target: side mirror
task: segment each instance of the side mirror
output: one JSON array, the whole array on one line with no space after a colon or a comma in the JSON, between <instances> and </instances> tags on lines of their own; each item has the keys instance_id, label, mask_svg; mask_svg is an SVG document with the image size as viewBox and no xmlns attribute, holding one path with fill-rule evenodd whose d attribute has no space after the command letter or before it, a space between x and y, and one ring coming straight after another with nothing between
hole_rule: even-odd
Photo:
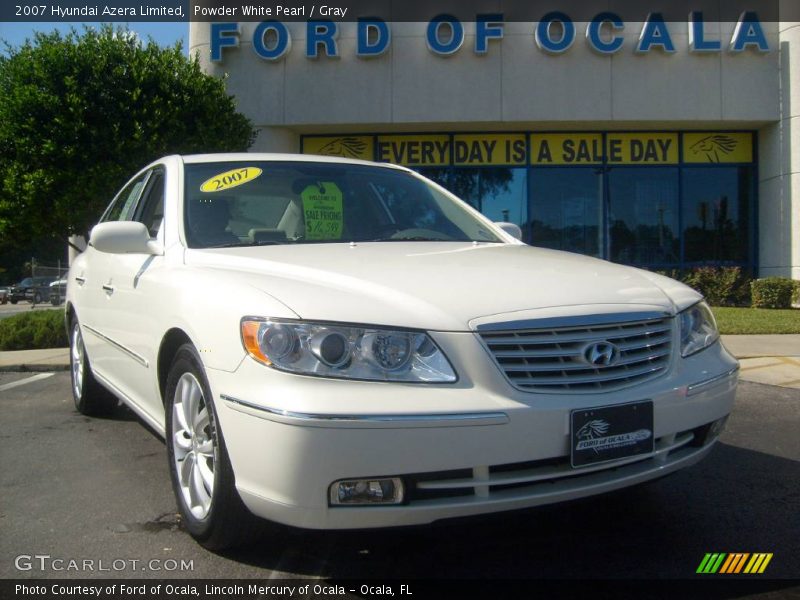
<instances>
[{"instance_id":1,"label":"side mirror","mask_svg":"<svg viewBox=\"0 0 800 600\"><path fill-rule=\"evenodd\" d=\"M507 222L495 222L495 226L496 225L506 233L518 240L522 240L522 233L521 228L517 225L513 223Z\"/></svg>"},{"instance_id":2,"label":"side mirror","mask_svg":"<svg viewBox=\"0 0 800 600\"><path fill-rule=\"evenodd\" d=\"M145 225L138 222L124 221L107 222L96 225L91 231L89 244L99 251L114 254L136 253L138 254L159 255L164 253L160 244L151 238Z\"/></svg>"}]
</instances>

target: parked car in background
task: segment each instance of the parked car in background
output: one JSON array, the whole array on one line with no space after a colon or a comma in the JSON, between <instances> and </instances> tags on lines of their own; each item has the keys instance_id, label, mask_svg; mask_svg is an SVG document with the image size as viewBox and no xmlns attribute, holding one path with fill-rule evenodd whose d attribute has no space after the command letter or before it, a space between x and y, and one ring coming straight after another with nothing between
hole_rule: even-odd
<instances>
[{"instance_id":1,"label":"parked car in background","mask_svg":"<svg viewBox=\"0 0 800 600\"><path fill-rule=\"evenodd\" d=\"M49 283L49 297L50 303L54 306L60 305L66 297L66 293L67 279L60 279Z\"/></svg>"},{"instance_id":2,"label":"parked car in background","mask_svg":"<svg viewBox=\"0 0 800 600\"><path fill-rule=\"evenodd\" d=\"M26 300L32 303L37 304L49 300L49 284L56 278L39 276L40 277L29 277L14 285L10 288L9 300L13 305L22 300Z\"/></svg>"},{"instance_id":3,"label":"parked car in background","mask_svg":"<svg viewBox=\"0 0 800 600\"><path fill-rule=\"evenodd\" d=\"M643 483L694 464L710 453L733 407L739 363L722 347L712 312L697 292L671 278L581 255L531 247L515 239L516 225L494 223L440 186L405 167L306 155L227 154L167 157L144 168L122 188L91 233L89 246L72 264L68 277L66 312L71 351L72 392L77 410L88 415L108 410L120 398L164 438L173 489L186 531L210 549L236 545L263 528L264 520L314 529L372 528L415 524L565 501Z\"/></svg>"}]
</instances>

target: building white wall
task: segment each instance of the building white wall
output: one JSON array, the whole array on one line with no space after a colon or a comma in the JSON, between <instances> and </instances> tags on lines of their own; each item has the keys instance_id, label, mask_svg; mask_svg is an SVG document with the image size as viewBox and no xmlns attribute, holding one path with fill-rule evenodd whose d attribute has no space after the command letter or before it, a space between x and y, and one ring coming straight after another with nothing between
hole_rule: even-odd
<instances>
[{"instance_id":1,"label":"building white wall","mask_svg":"<svg viewBox=\"0 0 800 600\"><path fill-rule=\"evenodd\" d=\"M650 121L684 123L697 122L766 122L779 120L778 52L763 54L750 50L737 54L725 52L698 54L689 52L686 23L668 24L677 52L668 55L657 49L642 55L633 51L641 27L640 23L625 23L625 48L610 57L592 51L583 37L584 24L577 23L575 44L562 55L548 55L535 46L532 23L506 23L504 40L491 41L487 55L474 54L474 24L465 22L466 39L460 51L449 57L434 55L425 44L425 23L392 23L392 47L383 56L362 60L355 56L356 23L339 23L339 58L308 59L305 55L305 23L287 23L293 37L292 50L278 62L264 61L252 49L252 35L257 23L241 23L240 48L224 48L221 63L209 61L209 23L190 24L190 47L208 73L228 74L227 88L239 98L240 108L260 126L433 125L444 123L507 124L540 123L559 124ZM720 38L727 47L734 23L710 23L706 25L707 37ZM763 23L771 48L778 48L777 23Z\"/></svg>"},{"instance_id":2,"label":"building white wall","mask_svg":"<svg viewBox=\"0 0 800 600\"><path fill-rule=\"evenodd\" d=\"M781 22L779 36L780 102L780 120L765 127L759 132L759 272L761 276L789 276L800 280L800 22Z\"/></svg>"}]
</instances>

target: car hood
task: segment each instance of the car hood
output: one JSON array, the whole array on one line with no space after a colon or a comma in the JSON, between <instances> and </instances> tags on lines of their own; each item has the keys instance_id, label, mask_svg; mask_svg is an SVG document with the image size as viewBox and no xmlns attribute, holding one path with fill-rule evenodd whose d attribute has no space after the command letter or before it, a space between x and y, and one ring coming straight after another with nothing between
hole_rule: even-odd
<instances>
[{"instance_id":1,"label":"car hood","mask_svg":"<svg viewBox=\"0 0 800 600\"><path fill-rule=\"evenodd\" d=\"M506 321L564 315L653 310L672 314L700 299L699 294L672 279L581 255L514 244L481 244L446 242L376 242L352 244L310 244L218 249L186 250L185 261L188 266L241 272L242 281L281 301L302 319L377 324L436 330L470 330L477 322Z\"/></svg>"}]
</instances>

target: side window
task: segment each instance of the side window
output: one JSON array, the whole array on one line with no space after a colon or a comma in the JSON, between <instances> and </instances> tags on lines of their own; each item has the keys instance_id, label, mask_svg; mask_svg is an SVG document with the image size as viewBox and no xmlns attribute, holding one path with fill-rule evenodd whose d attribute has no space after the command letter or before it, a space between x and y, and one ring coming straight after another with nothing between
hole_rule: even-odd
<instances>
[{"instance_id":1,"label":"side window","mask_svg":"<svg viewBox=\"0 0 800 600\"><path fill-rule=\"evenodd\" d=\"M150 172L149 170L130 183L117 195L100 220L99 222L131 220L133 213L133 209Z\"/></svg>"},{"instance_id":2,"label":"side window","mask_svg":"<svg viewBox=\"0 0 800 600\"><path fill-rule=\"evenodd\" d=\"M147 187L137 208L135 220L144 224L153 238L157 237L163 219L164 209L165 181L164 171L156 168L147 183Z\"/></svg>"}]
</instances>

